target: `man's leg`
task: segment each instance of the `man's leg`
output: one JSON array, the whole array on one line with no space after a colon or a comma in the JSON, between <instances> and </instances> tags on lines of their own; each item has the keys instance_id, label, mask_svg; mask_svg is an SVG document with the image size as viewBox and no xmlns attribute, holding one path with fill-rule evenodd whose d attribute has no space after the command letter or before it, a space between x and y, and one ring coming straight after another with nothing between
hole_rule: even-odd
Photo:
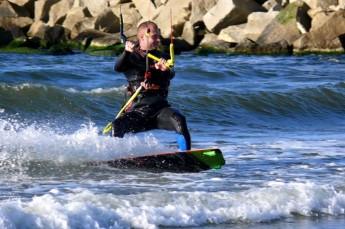
<instances>
[{"instance_id":1,"label":"man's leg","mask_svg":"<svg viewBox=\"0 0 345 229\"><path fill-rule=\"evenodd\" d=\"M126 113L121 116L113 121L112 124L113 125L112 132L112 136L114 137L118 137L122 138L126 133L131 132L137 132L142 131L147 129L146 124L147 126L147 119L143 113L136 111L132 111L127 113Z\"/></svg>"},{"instance_id":2,"label":"man's leg","mask_svg":"<svg viewBox=\"0 0 345 229\"><path fill-rule=\"evenodd\" d=\"M187 126L186 120L185 118L180 112L169 107L167 107L160 110L158 115L157 116L157 128L161 129L170 130L174 130L177 132L178 136L177 143L178 141L179 149L182 151L191 149L191 139Z\"/></svg>"}]
</instances>

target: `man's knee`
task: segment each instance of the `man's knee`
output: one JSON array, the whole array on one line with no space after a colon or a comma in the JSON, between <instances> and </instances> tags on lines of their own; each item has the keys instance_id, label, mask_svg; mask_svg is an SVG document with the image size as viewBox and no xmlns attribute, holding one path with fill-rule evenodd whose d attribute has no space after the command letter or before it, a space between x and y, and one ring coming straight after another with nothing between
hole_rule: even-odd
<instances>
[{"instance_id":1,"label":"man's knee","mask_svg":"<svg viewBox=\"0 0 345 229\"><path fill-rule=\"evenodd\" d=\"M181 115L183 114L177 113L175 111L173 118L175 121L175 128L178 135L177 141L179 146L179 149L183 151L186 150L190 150L191 148L191 138L189 133L185 116Z\"/></svg>"},{"instance_id":2,"label":"man's knee","mask_svg":"<svg viewBox=\"0 0 345 229\"><path fill-rule=\"evenodd\" d=\"M176 132L182 134L186 132L187 130L188 132L186 118L181 114L177 112L175 112L172 117L174 121L174 125Z\"/></svg>"},{"instance_id":3,"label":"man's knee","mask_svg":"<svg viewBox=\"0 0 345 229\"><path fill-rule=\"evenodd\" d=\"M120 119L115 119L112 123L112 136L114 137L118 137L122 138L124 135L126 131L125 132L125 128L123 124Z\"/></svg>"}]
</instances>

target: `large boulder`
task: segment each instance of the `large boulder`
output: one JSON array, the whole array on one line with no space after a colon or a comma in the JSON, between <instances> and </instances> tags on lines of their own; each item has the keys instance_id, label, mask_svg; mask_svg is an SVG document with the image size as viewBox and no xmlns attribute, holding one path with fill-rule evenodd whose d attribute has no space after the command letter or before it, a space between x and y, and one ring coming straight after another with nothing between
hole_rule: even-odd
<instances>
[{"instance_id":1,"label":"large boulder","mask_svg":"<svg viewBox=\"0 0 345 229\"><path fill-rule=\"evenodd\" d=\"M0 17L20 17L20 16L24 17L28 16L28 13L24 11L26 10L24 8L16 7L16 5L9 2L10 1L5 0L1 0L0 3Z\"/></svg>"},{"instance_id":2,"label":"large boulder","mask_svg":"<svg viewBox=\"0 0 345 229\"><path fill-rule=\"evenodd\" d=\"M202 22L203 24L203 16L212 8L216 5L217 1L218 0L192 0L191 8L192 6L191 13L190 20L189 20L193 25L198 24Z\"/></svg>"},{"instance_id":3,"label":"large boulder","mask_svg":"<svg viewBox=\"0 0 345 229\"><path fill-rule=\"evenodd\" d=\"M338 0L338 5L340 9L345 9L345 0Z\"/></svg>"},{"instance_id":4,"label":"large boulder","mask_svg":"<svg viewBox=\"0 0 345 229\"><path fill-rule=\"evenodd\" d=\"M142 17L138 11L133 3L123 3L125 4L121 4L121 7L123 19L125 33L127 34L127 31L133 29L131 28L135 28L136 29L139 22L142 18ZM112 10L115 15L119 18L120 18L120 12L119 7L113 7Z\"/></svg>"},{"instance_id":5,"label":"large boulder","mask_svg":"<svg viewBox=\"0 0 345 229\"><path fill-rule=\"evenodd\" d=\"M309 31L311 24L311 19L307 13L309 7L303 2L297 2L290 4L281 11L279 13L275 19L267 26L259 37L256 41L259 45L265 44L276 43L285 40L290 44L291 44L301 36L302 32Z\"/></svg>"},{"instance_id":6,"label":"large boulder","mask_svg":"<svg viewBox=\"0 0 345 229\"><path fill-rule=\"evenodd\" d=\"M218 39L226 41L232 43L241 43L246 37L250 40L255 41L259 38L267 26L275 19L279 12L275 11L268 12L257 12L251 13L248 17L248 22L244 24L230 26L224 29L222 29L218 36Z\"/></svg>"},{"instance_id":7,"label":"large boulder","mask_svg":"<svg viewBox=\"0 0 345 229\"><path fill-rule=\"evenodd\" d=\"M106 35L98 37L97 37L93 39L92 40L90 44L93 47L105 47L114 45L122 43L121 42L118 34L106 34Z\"/></svg>"},{"instance_id":8,"label":"large boulder","mask_svg":"<svg viewBox=\"0 0 345 229\"><path fill-rule=\"evenodd\" d=\"M203 39L200 43L200 45L209 45L214 41L218 40L218 38L216 34L211 33L207 33L207 35L206 33Z\"/></svg>"},{"instance_id":9,"label":"large boulder","mask_svg":"<svg viewBox=\"0 0 345 229\"><path fill-rule=\"evenodd\" d=\"M4 0L6 1L0 1L0 13L1 17L16 17L17 15L13 8L8 1Z\"/></svg>"},{"instance_id":10,"label":"large boulder","mask_svg":"<svg viewBox=\"0 0 345 229\"><path fill-rule=\"evenodd\" d=\"M9 5L14 11L17 16L20 17L30 17L30 14L26 8L22 6L17 5L14 3L10 2L6 0L1 0L6 4L4 5ZM1 2L0 3L1 5Z\"/></svg>"},{"instance_id":11,"label":"large boulder","mask_svg":"<svg viewBox=\"0 0 345 229\"><path fill-rule=\"evenodd\" d=\"M184 25L183 31L181 37L184 41L185 41L191 46L195 46L196 42L196 33L195 31L192 23L188 21Z\"/></svg>"},{"instance_id":12,"label":"large boulder","mask_svg":"<svg viewBox=\"0 0 345 229\"><path fill-rule=\"evenodd\" d=\"M27 16L31 18L34 18L34 2L37 0L7 0L12 3L14 3L12 4L19 7L17 8L24 8L25 10L25 11L29 14L24 16Z\"/></svg>"},{"instance_id":13,"label":"large boulder","mask_svg":"<svg viewBox=\"0 0 345 229\"><path fill-rule=\"evenodd\" d=\"M52 46L53 45L61 43L61 42L66 40L68 32L68 31L64 30L66 29L60 25L49 26L45 23L42 21L36 21L31 25L30 29L27 34L30 38L38 38L46 43L46 48L48 48Z\"/></svg>"},{"instance_id":14,"label":"large boulder","mask_svg":"<svg viewBox=\"0 0 345 229\"><path fill-rule=\"evenodd\" d=\"M230 50L233 45L232 43L221 40L218 39L216 34L208 33L206 33L202 41L200 43L197 52L201 53L206 52L204 53L213 52L229 52Z\"/></svg>"},{"instance_id":15,"label":"large boulder","mask_svg":"<svg viewBox=\"0 0 345 229\"><path fill-rule=\"evenodd\" d=\"M10 31L13 37L20 37L25 36L26 33L29 29L33 21L31 18L27 17L0 17L0 27L8 31Z\"/></svg>"},{"instance_id":16,"label":"large boulder","mask_svg":"<svg viewBox=\"0 0 345 229\"><path fill-rule=\"evenodd\" d=\"M111 35L111 34L94 29L87 29L85 30L79 34L76 38L78 40L82 40L90 38L92 39L104 37L110 35Z\"/></svg>"},{"instance_id":17,"label":"large boulder","mask_svg":"<svg viewBox=\"0 0 345 229\"><path fill-rule=\"evenodd\" d=\"M61 1L53 5L52 6L49 12L49 18L48 25L51 26L55 25L56 24L62 24L64 20L66 17L67 12L72 8L74 1L75 0L61 0Z\"/></svg>"},{"instance_id":18,"label":"large boulder","mask_svg":"<svg viewBox=\"0 0 345 229\"><path fill-rule=\"evenodd\" d=\"M338 0L303 0L311 9L314 9L320 7L323 9L327 9L331 6L334 5L338 5ZM302 0L291 0L290 0L290 4L291 3L297 2Z\"/></svg>"},{"instance_id":19,"label":"large boulder","mask_svg":"<svg viewBox=\"0 0 345 229\"><path fill-rule=\"evenodd\" d=\"M285 40L281 40L281 41L268 44L259 44L249 39L244 39L244 41L243 41L234 48L234 53L253 54L292 54L292 46Z\"/></svg>"},{"instance_id":20,"label":"large boulder","mask_svg":"<svg viewBox=\"0 0 345 229\"><path fill-rule=\"evenodd\" d=\"M217 38L220 40L222 40L231 43L239 43L246 37L245 30L246 24L242 24L238 25L228 26L227 28L223 29L222 29Z\"/></svg>"},{"instance_id":21,"label":"large boulder","mask_svg":"<svg viewBox=\"0 0 345 229\"><path fill-rule=\"evenodd\" d=\"M47 30L49 26L47 25L42 21L35 21L31 26L28 32L27 31L27 36L32 37L36 37L42 39L44 39L46 31Z\"/></svg>"},{"instance_id":22,"label":"large boulder","mask_svg":"<svg viewBox=\"0 0 345 229\"><path fill-rule=\"evenodd\" d=\"M45 22L48 22L49 18L49 12L52 6L60 0L37 0L35 3L35 21L37 21L41 20Z\"/></svg>"},{"instance_id":23,"label":"large boulder","mask_svg":"<svg viewBox=\"0 0 345 229\"><path fill-rule=\"evenodd\" d=\"M160 0L154 0L152 1L155 7L155 8L159 7L165 3L161 3L163 2Z\"/></svg>"},{"instance_id":24,"label":"large boulder","mask_svg":"<svg viewBox=\"0 0 345 229\"><path fill-rule=\"evenodd\" d=\"M77 24L92 17L91 13L89 11L86 7L75 7L68 11L68 12L64 21L62 25L71 31L75 28L76 24ZM71 37L73 33L74 32L72 32Z\"/></svg>"},{"instance_id":25,"label":"large boulder","mask_svg":"<svg viewBox=\"0 0 345 229\"><path fill-rule=\"evenodd\" d=\"M74 7L69 11L63 24L63 26L71 31L71 39L77 38L83 31L96 29L103 32L108 33L115 33L119 32L119 19L113 12L110 8L107 8L101 13L96 17L93 17L86 7Z\"/></svg>"},{"instance_id":26,"label":"large boulder","mask_svg":"<svg viewBox=\"0 0 345 229\"><path fill-rule=\"evenodd\" d=\"M320 27L326 22L328 21L331 16L332 16L334 12L327 11L320 9L322 8L318 8L316 9L307 11L309 12L307 13L311 16L312 20L310 32L311 31L317 30Z\"/></svg>"},{"instance_id":27,"label":"large boulder","mask_svg":"<svg viewBox=\"0 0 345 229\"><path fill-rule=\"evenodd\" d=\"M293 45L295 54L296 53L313 52L343 52L345 47L344 48L345 44L344 36L340 36L332 40L328 40L320 39L314 36L314 32L310 34L304 34L302 37L295 41Z\"/></svg>"},{"instance_id":28,"label":"large boulder","mask_svg":"<svg viewBox=\"0 0 345 229\"><path fill-rule=\"evenodd\" d=\"M269 12L257 12L251 13L248 17L248 21L244 30L245 37L250 39L254 41L256 41L258 38L269 24L274 20L279 13L278 11L271 11Z\"/></svg>"},{"instance_id":29,"label":"large boulder","mask_svg":"<svg viewBox=\"0 0 345 229\"><path fill-rule=\"evenodd\" d=\"M119 32L119 19L113 12L110 8L107 8L100 14L96 17L95 24L95 29L108 33L114 33Z\"/></svg>"},{"instance_id":30,"label":"large boulder","mask_svg":"<svg viewBox=\"0 0 345 229\"><path fill-rule=\"evenodd\" d=\"M143 20L147 21L148 20L152 20L154 16L157 12L157 10L154 4L151 0L150 1L146 0L132 0L132 1L141 15L143 19Z\"/></svg>"},{"instance_id":31,"label":"large boulder","mask_svg":"<svg viewBox=\"0 0 345 229\"><path fill-rule=\"evenodd\" d=\"M251 13L257 11L265 11L267 10L253 0L243 0L239 1L235 0L219 0L215 6L210 10L208 12L203 18L203 20L208 30L218 34L220 30L227 27L231 25L241 24L247 22L247 16Z\"/></svg>"},{"instance_id":32,"label":"large boulder","mask_svg":"<svg viewBox=\"0 0 345 229\"><path fill-rule=\"evenodd\" d=\"M172 21L173 33L175 37L178 37L182 35L184 25L189 19L191 12L190 13L191 5L191 1L193 0L172 0L174 1L169 1L165 6L161 6L158 10L159 13L154 18L154 20L158 25L161 31L161 33L164 38L168 38L170 36L171 30L171 17L170 12L172 12Z\"/></svg>"},{"instance_id":33,"label":"large boulder","mask_svg":"<svg viewBox=\"0 0 345 229\"><path fill-rule=\"evenodd\" d=\"M71 31L71 39L76 39L82 31L92 30L96 29L102 32L109 33L115 33L119 32L119 19L113 12L110 8L105 9L103 12L96 17L92 17L87 8L77 7L71 10L67 15L63 26L67 28Z\"/></svg>"},{"instance_id":34,"label":"large boulder","mask_svg":"<svg viewBox=\"0 0 345 229\"><path fill-rule=\"evenodd\" d=\"M2 0L4 1L0 1L0 27L5 31L7 31L12 34L10 35L14 38L24 36L27 31L32 23L33 22L31 18L21 15L28 15L28 13L22 13L25 12L25 8L20 7L6 0ZM7 32L2 32L3 36L7 39L3 39L4 41L8 40L7 38L9 37Z\"/></svg>"},{"instance_id":35,"label":"large boulder","mask_svg":"<svg viewBox=\"0 0 345 229\"><path fill-rule=\"evenodd\" d=\"M340 10L331 14L328 20L324 23L318 28L303 35L301 38L294 42L294 49L296 52L309 51L344 51L345 39L344 40L345 32L345 10Z\"/></svg>"},{"instance_id":36,"label":"large boulder","mask_svg":"<svg viewBox=\"0 0 345 229\"><path fill-rule=\"evenodd\" d=\"M95 17L106 9L111 7L115 7L120 1L120 0L81 0L75 0L73 6L74 7L87 7L91 14Z\"/></svg>"},{"instance_id":37,"label":"large boulder","mask_svg":"<svg viewBox=\"0 0 345 229\"><path fill-rule=\"evenodd\" d=\"M79 34L85 31L90 30L94 30L95 28L95 21L96 19L92 17L90 17L83 19L83 20L76 23L72 29L70 35L71 39L74 39L79 36Z\"/></svg>"},{"instance_id":38,"label":"large boulder","mask_svg":"<svg viewBox=\"0 0 345 229\"><path fill-rule=\"evenodd\" d=\"M111 34L103 32L98 30L93 29L89 29L81 32L75 39L82 43L85 51L89 46L94 47L104 47L111 46L117 44L121 42L118 34Z\"/></svg>"},{"instance_id":39,"label":"large boulder","mask_svg":"<svg viewBox=\"0 0 345 229\"><path fill-rule=\"evenodd\" d=\"M133 27L129 29L124 31L126 36L128 40L135 41L137 40L137 28L135 27Z\"/></svg>"}]
</instances>

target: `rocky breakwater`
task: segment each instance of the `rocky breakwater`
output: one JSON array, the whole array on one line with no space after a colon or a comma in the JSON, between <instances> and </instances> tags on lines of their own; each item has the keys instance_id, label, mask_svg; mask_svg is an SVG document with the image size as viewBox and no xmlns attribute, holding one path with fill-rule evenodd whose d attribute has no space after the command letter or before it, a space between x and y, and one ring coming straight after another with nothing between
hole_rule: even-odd
<instances>
[{"instance_id":1,"label":"rocky breakwater","mask_svg":"<svg viewBox=\"0 0 345 229\"><path fill-rule=\"evenodd\" d=\"M129 39L135 39L136 28L139 23L146 20L152 20L160 26L164 44L169 42L172 22L175 47L177 52L195 50L200 53L207 52L217 52L259 54L288 54L306 52L344 52L345 42L345 0L96 0L0 0L0 47L7 50L21 48L26 48L36 50L49 50L53 53L70 53L74 49L100 51L104 50L121 51L122 46L119 38L120 4L124 21L124 28L126 35ZM172 20L169 18L172 11Z\"/></svg>"}]
</instances>

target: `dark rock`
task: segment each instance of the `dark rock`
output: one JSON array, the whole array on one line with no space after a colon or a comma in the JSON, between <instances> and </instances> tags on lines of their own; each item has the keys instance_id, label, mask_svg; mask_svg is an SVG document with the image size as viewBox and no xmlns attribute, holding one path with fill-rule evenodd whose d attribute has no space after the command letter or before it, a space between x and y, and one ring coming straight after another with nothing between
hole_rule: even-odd
<instances>
[{"instance_id":1,"label":"dark rock","mask_svg":"<svg viewBox=\"0 0 345 229\"><path fill-rule=\"evenodd\" d=\"M107 9L102 12L102 13L98 15L95 21L95 29L97 29L104 32L111 33L115 33L119 32L119 18L113 13L111 9Z\"/></svg>"},{"instance_id":2,"label":"dark rock","mask_svg":"<svg viewBox=\"0 0 345 229\"><path fill-rule=\"evenodd\" d=\"M4 46L10 43L13 39L12 33L0 27L0 46Z\"/></svg>"},{"instance_id":3,"label":"dark rock","mask_svg":"<svg viewBox=\"0 0 345 229\"><path fill-rule=\"evenodd\" d=\"M245 40L237 45L234 49L235 53L249 54L292 54L292 46L285 40L280 41L278 42L267 44L263 44L261 45L249 39L245 39Z\"/></svg>"},{"instance_id":4,"label":"dark rock","mask_svg":"<svg viewBox=\"0 0 345 229\"><path fill-rule=\"evenodd\" d=\"M44 39L47 43L47 47L51 47L53 45L58 44L62 42L66 41L66 30L60 25L56 25L52 27L48 27L45 33Z\"/></svg>"},{"instance_id":5,"label":"dark rock","mask_svg":"<svg viewBox=\"0 0 345 229\"><path fill-rule=\"evenodd\" d=\"M307 14L308 7L305 3L299 2L295 2L297 3L290 4L281 11L280 11L275 20L274 20L267 26L259 37L259 38L255 41L261 45L275 43L285 40L290 44L291 44L301 36L302 32L297 25L302 25L306 30L310 28L310 18ZM304 25L301 24L304 23Z\"/></svg>"},{"instance_id":6,"label":"dark rock","mask_svg":"<svg viewBox=\"0 0 345 229\"><path fill-rule=\"evenodd\" d=\"M328 51L339 51L344 50L344 45L345 23L345 10L340 10L333 13L328 19L328 20L321 25L316 29L313 30L308 33L304 34L301 38L294 42L294 51L298 52L311 51L321 52Z\"/></svg>"},{"instance_id":7,"label":"dark rock","mask_svg":"<svg viewBox=\"0 0 345 229\"><path fill-rule=\"evenodd\" d=\"M268 0L253 0L256 2L261 5L267 1Z\"/></svg>"},{"instance_id":8,"label":"dark rock","mask_svg":"<svg viewBox=\"0 0 345 229\"><path fill-rule=\"evenodd\" d=\"M203 20L208 30L214 33L218 34L222 29L232 25L236 25L241 24L246 22L249 14L253 12L261 11L265 12L267 10L252 0L243 0L239 1L235 0L219 0L215 6L211 9L208 12L203 18Z\"/></svg>"},{"instance_id":9,"label":"dark rock","mask_svg":"<svg viewBox=\"0 0 345 229\"><path fill-rule=\"evenodd\" d=\"M37 37L33 37L31 38L26 38L23 44L24 47L33 48L31 49L36 49L40 48L41 43L41 39Z\"/></svg>"}]
</instances>

